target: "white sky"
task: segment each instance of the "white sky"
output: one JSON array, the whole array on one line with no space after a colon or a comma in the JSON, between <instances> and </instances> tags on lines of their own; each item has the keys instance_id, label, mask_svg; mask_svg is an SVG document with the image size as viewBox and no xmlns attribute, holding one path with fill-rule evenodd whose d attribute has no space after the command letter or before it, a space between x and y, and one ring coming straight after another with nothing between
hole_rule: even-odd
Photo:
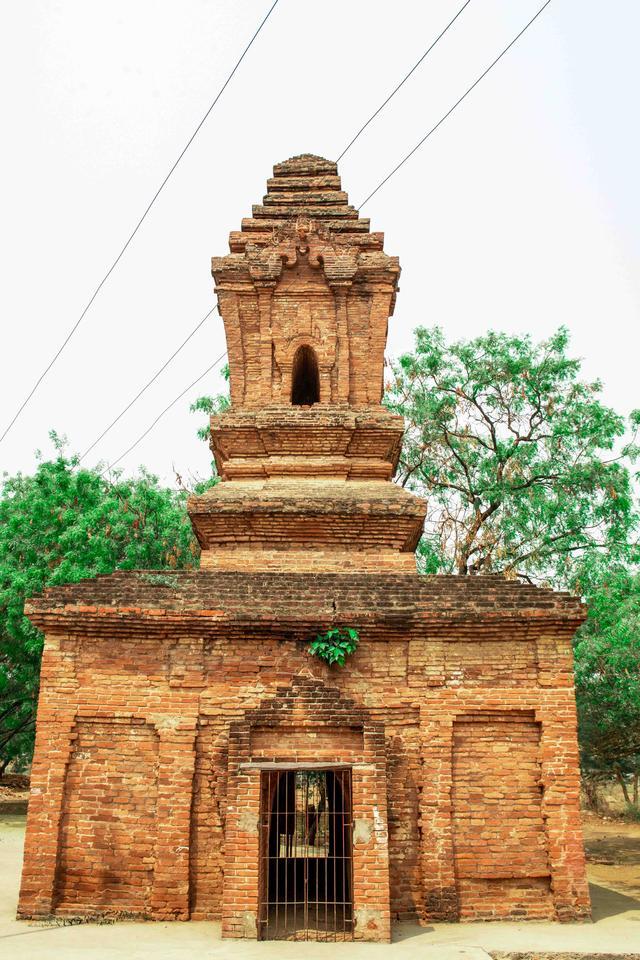
<instances>
[{"instance_id":1,"label":"white sky","mask_svg":"<svg viewBox=\"0 0 640 960\"><path fill-rule=\"evenodd\" d=\"M640 343L640 129L638 121L640 6L636 0L555 0L528 32L430 140L363 210L402 264L401 293L390 326L389 355L410 348L414 326L440 323L450 337L469 337L492 328L544 337L562 323L570 326L574 354L584 358L584 376L604 380L606 401L624 414L640 404L637 369ZM65 336L268 8L270 0L29 0L4 5L0 53L4 146L0 153L2 373L0 380L0 433ZM325 0L321 3L281 1L122 261L64 353L0 448L0 470L33 470L36 447L49 454L48 429L67 434L72 449L82 453L214 303L209 257L227 252L227 235L262 197L274 163L306 151L334 158L457 10L463 0ZM462 93L541 5L542 0L473 0L454 27L339 165L343 186L356 206ZM159 412L225 349L222 320L214 314L171 366L91 455L89 462L114 460L143 432ZM128 473L143 463L171 483L174 465L184 476L208 474L209 452L194 434L201 421L187 410L190 398L220 389L220 378L213 374L170 412L122 464Z\"/></svg>"}]
</instances>

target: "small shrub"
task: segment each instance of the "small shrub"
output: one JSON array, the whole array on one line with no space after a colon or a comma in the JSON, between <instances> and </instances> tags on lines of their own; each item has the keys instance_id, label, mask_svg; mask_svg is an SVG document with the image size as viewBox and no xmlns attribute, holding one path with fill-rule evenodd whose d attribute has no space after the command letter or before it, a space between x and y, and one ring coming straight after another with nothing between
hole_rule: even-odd
<instances>
[{"instance_id":1,"label":"small shrub","mask_svg":"<svg viewBox=\"0 0 640 960\"><path fill-rule=\"evenodd\" d=\"M309 647L310 653L322 659L330 665L344 666L346 658L355 652L359 641L359 634L354 628L332 627L322 633L316 635L311 641Z\"/></svg>"},{"instance_id":2,"label":"small shrub","mask_svg":"<svg viewBox=\"0 0 640 960\"><path fill-rule=\"evenodd\" d=\"M640 807L630 803L626 805L625 810L623 814L624 819L630 822L640 823Z\"/></svg>"}]
</instances>

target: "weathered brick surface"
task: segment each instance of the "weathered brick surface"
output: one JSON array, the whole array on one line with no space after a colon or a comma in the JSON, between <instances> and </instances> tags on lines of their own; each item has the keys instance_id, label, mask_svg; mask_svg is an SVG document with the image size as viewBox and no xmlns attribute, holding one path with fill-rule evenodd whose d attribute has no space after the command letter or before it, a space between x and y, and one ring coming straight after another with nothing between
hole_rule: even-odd
<instances>
[{"instance_id":1,"label":"weathered brick surface","mask_svg":"<svg viewBox=\"0 0 640 960\"><path fill-rule=\"evenodd\" d=\"M500 877L506 872L511 876L548 876L548 859L542 826L539 751L540 730L533 717L522 711L503 713L494 711L457 717L454 725L452 792L457 877L481 876L485 878Z\"/></svg>"},{"instance_id":2,"label":"weathered brick surface","mask_svg":"<svg viewBox=\"0 0 640 960\"><path fill-rule=\"evenodd\" d=\"M77 614L75 627L63 637L50 636L47 647L58 655L44 670L34 782L29 828L30 854L26 860L22 913L50 913L37 907L52 894L40 860L52 846L58 861L58 891L72 850L68 845L56 852L55 808L60 805L59 786L68 763L65 801L67 830L81 831L84 795L77 793L77 728L86 716L92 728L116 715L149 724L165 739L169 733L166 796L179 800L184 790L185 819L170 854L186 846L189 860L186 884L192 917L222 917L228 812L230 730L245 721L246 712L279 699L297 677L311 676L360 705L384 731L389 842L390 916L427 919L479 916L582 916L587 909L580 838L573 690L562 681L554 688L525 679L507 686L477 687L477 672L466 690L463 677L447 678L446 661L466 662L466 648L484 647L486 676L499 676L500 665L533 644L537 660L553 629L568 633L566 626L475 623L472 637L460 636L460 625L410 623L361 624L362 642L347 671L337 672L308 657L303 626L299 641L268 621L230 635L221 623L217 633L175 637L148 615L149 634L136 637L114 634L105 616L102 636L82 634L82 614ZM265 706L250 728L246 761L278 760L359 763L360 721L331 719L322 724L317 704L306 718L272 718ZM521 862L514 867L514 850L478 848L475 876L459 876L457 851L462 839L515 829ZM117 780L119 757L111 752L112 767L95 786L95 814L114 816L109 778ZM95 828L90 849L76 848L76 874L91 857L97 869L110 852L109 837ZM123 819L136 799L136 778L118 786ZM140 902L138 911L156 916L181 916L180 896L157 911ZM136 775L143 784L159 770L157 762L140 754ZM95 898L93 909L125 909L105 891ZM53 910L91 912L77 900L54 901ZM423 672L422 662L428 652L439 674ZM539 876L541 849L550 858L545 878ZM555 899L534 897L535 890L549 890L553 879ZM132 864L131 886L140 885L139 864ZM40 757L57 738L60 746L41 762ZM465 784L471 798L464 813L461 790ZM70 703L77 717L76 730L67 720ZM537 800L531 786L535 776L541 780ZM130 862L121 857L123 879ZM82 764L101 763L85 755ZM461 731L470 733L459 747ZM371 574L371 593L378 578ZM189 834L189 801L193 828Z\"/></svg>"},{"instance_id":3,"label":"weathered brick surface","mask_svg":"<svg viewBox=\"0 0 640 960\"><path fill-rule=\"evenodd\" d=\"M263 203L230 239L230 254L212 262L230 355L232 410L212 420L212 448L223 481L203 496L191 498L188 509L203 551L199 572L127 571L45 591L26 605L27 614L46 634L20 908L20 916L122 911L163 919L221 918L225 937L256 937L260 919L259 818L264 765L344 765L352 770L354 908L356 938L385 941L393 919L585 919L589 911L578 803L579 782L570 638L585 613L575 598L494 577L419 577L413 552L421 530L426 504L390 483L399 455L403 423L380 406L384 342L399 273L398 261L383 254L383 239L348 205L333 163L306 155L276 166ZM345 669L330 668L308 654L308 638L332 624L347 624L360 630L361 643ZM318 397L312 405L291 404L300 346L316 353Z\"/></svg>"},{"instance_id":4,"label":"weathered brick surface","mask_svg":"<svg viewBox=\"0 0 640 960\"><path fill-rule=\"evenodd\" d=\"M56 890L57 912L90 912L106 908L145 913L150 907L154 871L157 797L158 736L154 727L140 720L94 720L87 718L76 723L66 777L63 815L61 823L59 862ZM102 852L96 863L96 848Z\"/></svg>"}]
</instances>

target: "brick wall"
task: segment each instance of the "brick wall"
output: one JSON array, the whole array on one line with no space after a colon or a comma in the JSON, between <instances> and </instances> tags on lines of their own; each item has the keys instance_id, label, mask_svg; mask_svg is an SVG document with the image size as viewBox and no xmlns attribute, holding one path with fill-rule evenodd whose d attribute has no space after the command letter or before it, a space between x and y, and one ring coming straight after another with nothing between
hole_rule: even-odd
<instances>
[{"instance_id":1,"label":"brick wall","mask_svg":"<svg viewBox=\"0 0 640 960\"><path fill-rule=\"evenodd\" d=\"M549 919L553 917L553 906L548 887L550 871L542 810L541 766L539 752L540 728L532 716L521 710L502 714L497 712L458 716L453 731L452 802L453 808L455 872L458 882L461 917L465 919L502 919L527 915L529 904L538 900L537 907L540 916ZM539 896L539 879L546 881L546 896L543 901ZM506 897L503 883L491 883L507 879L510 893ZM521 878L527 881L514 885L511 881ZM521 892L523 902L518 902L517 890Z\"/></svg>"},{"instance_id":2,"label":"brick wall","mask_svg":"<svg viewBox=\"0 0 640 960\"><path fill-rule=\"evenodd\" d=\"M242 806L254 820L259 806L259 763L340 762L354 766L354 815L374 825L384 810L382 834L368 836L383 854L378 868L365 848L353 866L360 883L360 936L385 939L390 919L468 919L497 916L579 918L589 914L579 820L575 709L571 684L569 632L563 627L519 625L425 628L407 626L361 628L361 644L345 670L330 669L309 655L305 644L269 626L177 637L156 621L134 640L125 636L85 637L72 633L47 640L20 915L128 910L158 918L224 919L226 935L247 935L257 922L257 835L237 827ZM245 885L243 897L233 895L235 868ZM503 663L514 662L513 675L504 676ZM134 822L145 822L144 837L134 831ZM482 666L474 650L483 649Z\"/></svg>"},{"instance_id":3,"label":"brick wall","mask_svg":"<svg viewBox=\"0 0 640 960\"><path fill-rule=\"evenodd\" d=\"M158 737L154 728L140 720L86 720L78 721L74 728L65 784L60 836L59 862L55 895L56 912L73 914L99 912L104 908L144 914L150 909L156 839L159 827L156 817L158 780Z\"/></svg>"}]
</instances>

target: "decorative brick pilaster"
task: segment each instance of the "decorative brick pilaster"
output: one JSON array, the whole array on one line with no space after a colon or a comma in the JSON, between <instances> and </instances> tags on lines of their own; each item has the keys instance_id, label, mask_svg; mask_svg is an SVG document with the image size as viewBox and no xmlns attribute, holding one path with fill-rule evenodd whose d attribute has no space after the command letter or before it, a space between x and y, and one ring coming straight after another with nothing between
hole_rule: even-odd
<instances>
[{"instance_id":1,"label":"decorative brick pilaster","mask_svg":"<svg viewBox=\"0 0 640 960\"><path fill-rule=\"evenodd\" d=\"M71 750L74 716L70 711L55 718L45 719L47 712L46 707L39 711L42 718L39 722L36 743L36 761L32 767L27 828L24 852L24 868L22 878L18 911L19 917L48 916L53 912L55 905L55 889L59 850L59 832L63 806L66 769Z\"/></svg>"},{"instance_id":2,"label":"decorative brick pilaster","mask_svg":"<svg viewBox=\"0 0 640 960\"><path fill-rule=\"evenodd\" d=\"M557 919L563 921L589 920L591 916L590 898L587 879L580 809L580 781L575 702L572 688L554 691L553 701L547 700L544 708L538 711L542 732L540 747L541 776L543 788L543 815L545 820L551 878L551 891Z\"/></svg>"},{"instance_id":3,"label":"decorative brick pilaster","mask_svg":"<svg viewBox=\"0 0 640 960\"><path fill-rule=\"evenodd\" d=\"M195 763L195 748L196 726L195 721L174 726L170 717L164 723L160 720L155 720L159 735L157 814L158 829L155 848L155 863L150 911L155 919L189 919L189 864L192 788Z\"/></svg>"},{"instance_id":4,"label":"decorative brick pilaster","mask_svg":"<svg viewBox=\"0 0 640 960\"><path fill-rule=\"evenodd\" d=\"M428 921L454 921L458 919L458 900L456 886L451 807L452 761L452 718L447 716L443 718L435 717L432 705L428 703L423 706L421 713L421 724L423 748L422 780L420 786L421 869L423 884L423 918Z\"/></svg>"},{"instance_id":5,"label":"decorative brick pilaster","mask_svg":"<svg viewBox=\"0 0 640 960\"><path fill-rule=\"evenodd\" d=\"M385 773L384 734L381 728L370 734L369 739L377 762L371 764L353 765L352 776L354 831L353 840L353 876L354 934L356 940L389 941L391 936L389 898L389 842L387 812L387 790Z\"/></svg>"},{"instance_id":6,"label":"decorative brick pilaster","mask_svg":"<svg viewBox=\"0 0 640 960\"><path fill-rule=\"evenodd\" d=\"M61 636L49 636L46 641L41 668L41 691L38 705L35 750L30 782L30 793L24 855L24 863L18 911L19 917L48 916L53 912L55 905L55 891L59 851L59 829L63 810L65 777L72 746L76 706L74 702L76 685L73 667L73 658L61 651Z\"/></svg>"}]
</instances>

